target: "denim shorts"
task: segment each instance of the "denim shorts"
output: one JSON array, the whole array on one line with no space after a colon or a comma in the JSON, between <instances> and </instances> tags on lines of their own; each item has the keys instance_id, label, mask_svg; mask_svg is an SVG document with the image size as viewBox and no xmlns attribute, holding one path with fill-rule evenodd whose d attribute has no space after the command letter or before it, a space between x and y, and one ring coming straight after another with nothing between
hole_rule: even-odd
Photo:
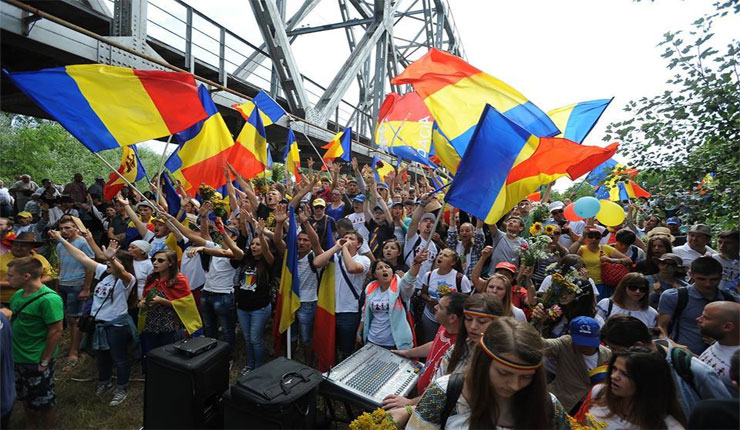
<instances>
[{"instance_id":1,"label":"denim shorts","mask_svg":"<svg viewBox=\"0 0 740 430\"><path fill-rule=\"evenodd\" d=\"M54 392L54 371L53 373L54 360L50 360L49 368L42 372L38 370L39 363L18 363L14 364L17 399L26 402L30 409L39 410L52 407L56 405L56 400Z\"/></svg>"},{"instance_id":2,"label":"denim shorts","mask_svg":"<svg viewBox=\"0 0 740 430\"><path fill-rule=\"evenodd\" d=\"M80 300L78 296L82 289L82 287L75 287L59 285L59 293L63 300L64 304L65 314L70 317L78 317L83 315L83 310L87 300Z\"/></svg>"},{"instance_id":3,"label":"denim shorts","mask_svg":"<svg viewBox=\"0 0 740 430\"><path fill-rule=\"evenodd\" d=\"M317 301L313 301L311 302L301 302L300 308L296 312L296 318L300 328L301 341L303 345L308 346L312 344L314 321L317 308Z\"/></svg>"}]
</instances>

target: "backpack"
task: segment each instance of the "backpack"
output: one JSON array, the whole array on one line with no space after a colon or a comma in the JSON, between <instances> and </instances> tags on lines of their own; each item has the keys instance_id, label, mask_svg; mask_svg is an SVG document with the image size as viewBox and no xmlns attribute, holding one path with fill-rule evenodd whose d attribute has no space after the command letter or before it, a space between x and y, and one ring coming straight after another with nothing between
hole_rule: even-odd
<instances>
[{"instance_id":1,"label":"backpack","mask_svg":"<svg viewBox=\"0 0 740 430\"><path fill-rule=\"evenodd\" d=\"M321 275L322 271L316 268L313 263L314 257L315 257L313 251L311 251L307 254L309 266L312 272L316 275L318 284L319 286L321 283Z\"/></svg>"},{"instance_id":2,"label":"backpack","mask_svg":"<svg viewBox=\"0 0 740 430\"><path fill-rule=\"evenodd\" d=\"M677 287L678 299L675 311L669 329L669 334L673 332L673 328L675 327L675 333L672 337L676 342L678 340L680 329L680 324L678 324L680 318L688 303L689 296L688 291L688 287ZM735 302L735 299L730 294L720 289L718 289L722 300Z\"/></svg>"},{"instance_id":3,"label":"backpack","mask_svg":"<svg viewBox=\"0 0 740 430\"><path fill-rule=\"evenodd\" d=\"M462 292L461 287L462 285L463 273L462 273L458 271L456 275L456 284L457 292L463 293ZM429 271L427 274L426 285L429 286L431 275L433 271Z\"/></svg>"},{"instance_id":4,"label":"backpack","mask_svg":"<svg viewBox=\"0 0 740 430\"><path fill-rule=\"evenodd\" d=\"M422 240L420 236L418 236L417 239L411 248L411 250L406 254L404 256L403 262L405 263L412 254L413 254L415 258L416 254L416 248L420 245Z\"/></svg>"}]
</instances>

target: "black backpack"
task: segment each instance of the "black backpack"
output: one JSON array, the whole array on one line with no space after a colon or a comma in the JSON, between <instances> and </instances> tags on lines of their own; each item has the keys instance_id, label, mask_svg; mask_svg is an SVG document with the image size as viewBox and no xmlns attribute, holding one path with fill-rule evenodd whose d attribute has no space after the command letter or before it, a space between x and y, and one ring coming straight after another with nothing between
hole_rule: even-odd
<instances>
[{"instance_id":1,"label":"black backpack","mask_svg":"<svg viewBox=\"0 0 740 430\"><path fill-rule=\"evenodd\" d=\"M678 287L677 289L678 299L675 311L669 327L669 331L666 335L673 333L673 329L675 326L675 333L672 337L673 340L678 341L680 329L679 320L688 303L689 298L688 287ZM720 289L718 289L722 300L736 302L733 296Z\"/></svg>"}]
</instances>

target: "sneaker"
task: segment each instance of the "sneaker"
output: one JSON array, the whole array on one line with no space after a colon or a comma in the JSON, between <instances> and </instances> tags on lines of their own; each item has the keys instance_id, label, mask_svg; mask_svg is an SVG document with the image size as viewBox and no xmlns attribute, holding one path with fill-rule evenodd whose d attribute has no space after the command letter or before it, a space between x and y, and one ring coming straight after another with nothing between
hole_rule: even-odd
<instances>
[{"instance_id":1,"label":"sneaker","mask_svg":"<svg viewBox=\"0 0 740 430\"><path fill-rule=\"evenodd\" d=\"M106 381L108 382L99 383L98 387L96 391L96 395L97 397L101 397L103 396L114 388L112 382L110 381Z\"/></svg>"},{"instance_id":2,"label":"sneaker","mask_svg":"<svg viewBox=\"0 0 740 430\"><path fill-rule=\"evenodd\" d=\"M242 377L244 376L253 370L253 369L250 368L246 366L245 367L241 369L240 373L240 377Z\"/></svg>"},{"instance_id":3,"label":"sneaker","mask_svg":"<svg viewBox=\"0 0 740 430\"><path fill-rule=\"evenodd\" d=\"M119 388L118 389L117 387L112 400L109 404L109 406L117 406L121 404L127 397L127 390Z\"/></svg>"}]
</instances>

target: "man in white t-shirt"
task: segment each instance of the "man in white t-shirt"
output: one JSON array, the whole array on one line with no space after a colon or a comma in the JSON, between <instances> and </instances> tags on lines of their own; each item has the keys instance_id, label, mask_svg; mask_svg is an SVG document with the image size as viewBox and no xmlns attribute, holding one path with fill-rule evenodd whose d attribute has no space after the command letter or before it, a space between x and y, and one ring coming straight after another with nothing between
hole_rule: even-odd
<instances>
[{"instance_id":1,"label":"man in white t-shirt","mask_svg":"<svg viewBox=\"0 0 740 430\"><path fill-rule=\"evenodd\" d=\"M369 232L365 226L366 217L363 209L365 200L365 196L361 194L355 196L352 200L353 212L345 217L352 222L354 230L361 234L363 237L363 243L367 243L369 239Z\"/></svg>"},{"instance_id":2,"label":"man in white t-shirt","mask_svg":"<svg viewBox=\"0 0 740 430\"><path fill-rule=\"evenodd\" d=\"M717 340L700 355L700 359L715 371L728 389L732 392L738 390L731 385L730 372L731 356L740 348L740 304L728 301L717 301L706 305L701 315L697 319L701 335Z\"/></svg>"},{"instance_id":3,"label":"man in white t-shirt","mask_svg":"<svg viewBox=\"0 0 740 430\"><path fill-rule=\"evenodd\" d=\"M673 248L673 253L682 258L684 267L690 267L692 262L696 259L703 256L713 256L716 252L707 245L711 239L712 233L710 227L704 224L694 224L689 230L687 238L687 243L681 246Z\"/></svg>"},{"instance_id":4,"label":"man in white t-shirt","mask_svg":"<svg viewBox=\"0 0 740 430\"><path fill-rule=\"evenodd\" d=\"M431 197L424 197L413 213L412 218L407 231L406 238L403 249L403 256L405 264L410 267L417 253L426 247L428 242L429 258L422 265L417 276L415 287L418 291L422 288L423 280L431 269L434 261L437 258L438 250L434 242L430 242L433 231L432 230L436 219L434 213L425 213L424 207L431 201Z\"/></svg>"},{"instance_id":5,"label":"man in white t-shirt","mask_svg":"<svg viewBox=\"0 0 740 430\"><path fill-rule=\"evenodd\" d=\"M740 290L739 281L740 283L740 235L738 230L726 230L719 234L717 243L719 254L712 256L722 264L723 269L722 280L719 287L722 290L738 293Z\"/></svg>"},{"instance_id":6,"label":"man in white t-shirt","mask_svg":"<svg viewBox=\"0 0 740 430\"><path fill-rule=\"evenodd\" d=\"M335 276L335 309L336 341L340 354L340 358L346 357L354 351L356 335L360 322L360 307L359 302L363 289L365 278L371 264L370 259L363 255L358 254L358 250L363 242L362 236L354 231L346 232L336 243L333 247L314 258L314 267L326 267L333 256Z\"/></svg>"}]
</instances>

